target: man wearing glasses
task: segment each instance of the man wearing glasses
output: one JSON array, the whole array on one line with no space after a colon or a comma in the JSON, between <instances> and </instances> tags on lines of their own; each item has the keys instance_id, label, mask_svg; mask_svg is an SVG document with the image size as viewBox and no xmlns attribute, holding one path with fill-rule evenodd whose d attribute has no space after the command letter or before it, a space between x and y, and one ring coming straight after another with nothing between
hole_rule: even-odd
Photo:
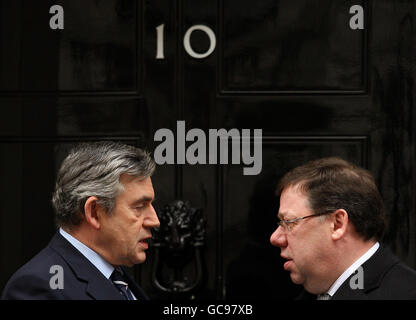
<instances>
[{"instance_id":1,"label":"man wearing glasses","mask_svg":"<svg viewBox=\"0 0 416 320\"><path fill-rule=\"evenodd\" d=\"M281 256L287 260L282 267L290 273L291 280L297 284L302 284L305 290L299 298L324 300L335 299L416 299L416 271L404 265L385 247L380 243L386 226L383 202L372 176L368 171L338 158L324 158L307 163L288 172L279 182L277 193L280 197L280 206L278 214L278 226L270 239L271 244L281 248Z\"/></svg>"}]
</instances>

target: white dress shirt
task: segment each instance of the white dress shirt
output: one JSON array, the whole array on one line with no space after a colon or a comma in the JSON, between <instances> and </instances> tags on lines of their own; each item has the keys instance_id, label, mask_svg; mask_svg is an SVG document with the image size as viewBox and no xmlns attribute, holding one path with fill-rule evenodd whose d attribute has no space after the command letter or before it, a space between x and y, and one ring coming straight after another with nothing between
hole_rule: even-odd
<instances>
[{"instance_id":1,"label":"white dress shirt","mask_svg":"<svg viewBox=\"0 0 416 320\"><path fill-rule=\"evenodd\" d=\"M377 251L380 245L377 241L373 246L358 259L348 268L342 273L340 277L336 280L325 294L320 295L319 294L317 299L320 300L327 300L327 298L324 298L324 295L327 294L329 295L329 299L334 296L334 295L341 285L365 262Z\"/></svg>"},{"instance_id":2,"label":"white dress shirt","mask_svg":"<svg viewBox=\"0 0 416 320\"><path fill-rule=\"evenodd\" d=\"M59 231L62 236L67 240L84 256L108 279L111 281L110 277L113 272L115 268L97 253L65 231L60 227ZM129 290L136 301L137 299L131 291L129 288Z\"/></svg>"}]
</instances>

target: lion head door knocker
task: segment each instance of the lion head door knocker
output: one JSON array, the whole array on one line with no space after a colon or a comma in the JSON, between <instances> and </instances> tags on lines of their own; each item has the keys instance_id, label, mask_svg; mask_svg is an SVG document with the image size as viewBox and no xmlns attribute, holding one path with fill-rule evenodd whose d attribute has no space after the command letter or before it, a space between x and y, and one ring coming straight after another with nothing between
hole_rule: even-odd
<instances>
[{"instance_id":1,"label":"lion head door knocker","mask_svg":"<svg viewBox=\"0 0 416 320\"><path fill-rule=\"evenodd\" d=\"M154 231L152 244L155 250L155 256L152 274L152 282L158 290L173 296L180 296L193 294L202 281L203 271L201 252L205 239L205 220L202 214L202 210L190 207L189 203L178 200L177 200L166 206L159 213L160 227Z\"/></svg>"}]
</instances>

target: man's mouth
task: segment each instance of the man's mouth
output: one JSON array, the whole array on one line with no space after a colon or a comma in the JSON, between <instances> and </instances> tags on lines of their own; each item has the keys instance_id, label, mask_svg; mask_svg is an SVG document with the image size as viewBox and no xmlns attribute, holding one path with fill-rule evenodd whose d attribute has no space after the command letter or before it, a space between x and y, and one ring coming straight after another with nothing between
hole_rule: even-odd
<instances>
[{"instance_id":1,"label":"man's mouth","mask_svg":"<svg viewBox=\"0 0 416 320\"><path fill-rule=\"evenodd\" d=\"M139 241L139 243L144 249L148 249L149 245L149 244L151 237L147 237L149 238L145 238Z\"/></svg>"},{"instance_id":2,"label":"man's mouth","mask_svg":"<svg viewBox=\"0 0 416 320\"><path fill-rule=\"evenodd\" d=\"M286 260L287 260L284 264L283 266L285 270L289 270L288 269L290 266L292 262L292 259L283 255L281 255L282 258Z\"/></svg>"},{"instance_id":3,"label":"man's mouth","mask_svg":"<svg viewBox=\"0 0 416 320\"><path fill-rule=\"evenodd\" d=\"M292 262L292 260L289 260L285 262L283 266L286 271L288 271L288 269L290 266Z\"/></svg>"}]
</instances>

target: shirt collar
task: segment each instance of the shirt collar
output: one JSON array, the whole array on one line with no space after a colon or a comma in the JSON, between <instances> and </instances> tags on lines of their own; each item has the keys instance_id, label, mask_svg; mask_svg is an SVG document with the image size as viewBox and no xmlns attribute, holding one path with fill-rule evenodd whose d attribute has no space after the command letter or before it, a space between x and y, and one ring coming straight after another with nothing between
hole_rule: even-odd
<instances>
[{"instance_id":1,"label":"shirt collar","mask_svg":"<svg viewBox=\"0 0 416 320\"><path fill-rule=\"evenodd\" d=\"M331 297L334 295L339 288L348 278L351 275L375 253L378 249L380 245L377 241L373 246L358 259L348 268L344 271L339 278L335 281L327 292L330 296Z\"/></svg>"},{"instance_id":2,"label":"shirt collar","mask_svg":"<svg viewBox=\"0 0 416 320\"><path fill-rule=\"evenodd\" d=\"M109 279L111 275L115 268L102 257L97 253L68 233L61 228L60 227L59 231L62 236L67 240L84 256L108 279Z\"/></svg>"}]
</instances>

